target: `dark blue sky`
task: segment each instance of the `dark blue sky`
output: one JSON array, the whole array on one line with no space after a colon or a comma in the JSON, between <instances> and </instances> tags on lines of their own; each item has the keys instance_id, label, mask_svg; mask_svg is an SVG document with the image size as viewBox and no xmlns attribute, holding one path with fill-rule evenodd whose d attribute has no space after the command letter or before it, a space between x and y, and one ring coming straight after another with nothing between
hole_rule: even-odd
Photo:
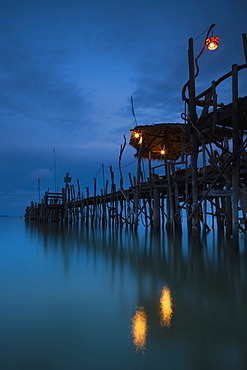
<instances>
[{"instance_id":1,"label":"dark blue sky","mask_svg":"<svg viewBox=\"0 0 247 370\"><path fill-rule=\"evenodd\" d=\"M199 61L200 73L197 79L197 93L207 88L213 80L230 71L232 64L244 64L242 33L247 33L247 0L224 0L201 2L195 1L123 0L0 0L0 21L1 44L0 71L0 110L1 114L0 135L0 167L1 171L0 188L0 214L23 215L25 207L32 200L38 201L37 180L41 180L41 196L48 187L54 190L53 146L56 148L57 174L57 184L61 189L65 173L69 171L75 182L78 177L82 186L87 186L104 162L106 178L110 167L117 168L119 149L125 135L129 141L129 130L134 127L129 97L133 96L138 124L149 124L163 122L182 122L180 116L184 109L181 97L181 90L188 77L187 55L188 39L192 36L195 40L195 56L199 53L204 42L205 34L198 38L212 23L217 23L213 34L220 37L220 46L214 53L206 50ZM229 102L231 98L230 81L219 92L219 101ZM240 95L247 95L247 76L245 70L240 77ZM123 166L133 161L134 149L128 146L123 157ZM126 167L128 173L131 167Z\"/></svg>"}]
</instances>

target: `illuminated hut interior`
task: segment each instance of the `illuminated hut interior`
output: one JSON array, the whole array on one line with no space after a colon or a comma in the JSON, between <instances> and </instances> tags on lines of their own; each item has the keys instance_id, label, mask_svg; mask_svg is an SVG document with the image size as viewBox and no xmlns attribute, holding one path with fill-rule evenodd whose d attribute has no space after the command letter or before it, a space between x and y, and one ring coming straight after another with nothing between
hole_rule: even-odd
<instances>
[{"instance_id":1,"label":"illuminated hut interior","mask_svg":"<svg viewBox=\"0 0 247 370\"><path fill-rule=\"evenodd\" d=\"M170 160L175 161L185 152L190 152L191 148L190 138L187 125L179 124L174 124L170 123L166 124L165 123L161 124L158 124L142 126L138 126L131 130L130 145L134 147L138 152L140 149L140 154L142 158L150 159L154 160L158 159L159 160Z\"/></svg>"},{"instance_id":2,"label":"illuminated hut interior","mask_svg":"<svg viewBox=\"0 0 247 370\"><path fill-rule=\"evenodd\" d=\"M171 123L162 123L158 124L141 126L137 126L129 131L131 131L130 145L136 149L136 153L135 156L139 156L144 159L176 162L179 158L184 161L184 155L191 153L191 126L187 124ZM215 127L214 133L211 129L205 129L201 131L201 141L205 144L211 144L215 143L217 145L218 142L223 142L225 137L229 139L232 138L232 131L233 130L219 127Z\"/></svg>"}]
</instances>

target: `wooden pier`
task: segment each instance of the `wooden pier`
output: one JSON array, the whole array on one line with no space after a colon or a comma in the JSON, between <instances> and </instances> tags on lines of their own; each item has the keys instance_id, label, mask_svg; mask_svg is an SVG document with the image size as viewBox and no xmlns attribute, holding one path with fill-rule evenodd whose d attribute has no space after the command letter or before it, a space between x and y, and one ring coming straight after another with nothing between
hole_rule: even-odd
<instances>
[{"instance_id":1,"label":"wooden pier","mask_svg":"<svg viewBox=\"0 0 247 370\"><path fill-rule=\"evenodd\" d=\"M117 225L137 228L140 223L155 230L165 228L173 232L182 231L182 211L186 216L187 227L196 235L200 234L200 230L206 231L215 227L229 237L237 237L239 231L246 232L247 221L246 217L247 207L247 140L245 136L247 129L247 96L238 97L238 81L240 73L247 68L247 41L246 34L242 34L246 64L233 66L229 72L212 83L208 89L196 96L195 82L196 78L193 39L189 40L188 58L189 62L189 79L182 90L182 98L185 102L186 111L181 115L185 123L165 123L143 126L137 126L131 130L130 144L136 149L137 171L135 178L129 174L130 186L124 189L121 168L121 159L126 142L121 146L119 159L120 183L118 188L114 182L114 174L111 167L111 184L107 180L99 195L96 191L96 178L92 195L86 187L86 194L81 193L79 181L76 188L67 182L61 193L47 192L39 204L33 202L26 209L25 219L43 222L53 221L68 222L79 222L87 224ZM217 87L229 77L232 82L231 87L232 103L225 105L217 102ZM146 180L141 169L142 161L146 161L149 173ZM163 175L155 173L157 168L165 170Z\"/></svg>"}]
</instances>

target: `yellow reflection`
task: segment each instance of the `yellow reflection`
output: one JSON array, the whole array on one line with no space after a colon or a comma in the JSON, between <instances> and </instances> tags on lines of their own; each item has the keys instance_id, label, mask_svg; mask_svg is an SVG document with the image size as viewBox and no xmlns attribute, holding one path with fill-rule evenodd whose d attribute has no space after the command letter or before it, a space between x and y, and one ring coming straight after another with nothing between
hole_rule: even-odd
<instances>
[{"instance_id":1,"label":"yellow reflection","mask_svg":"<svg viewBox=\"0 0 247 370\"><path fill-rule=\"evenodd\" d=\"M133 339L133 342L136 348L136 351L141 350L143 353L146 347L147 326L147 319L146 314L143 307L141 306L137 308L134 317L130 320L132 320L132 331L131 331Z\"/></svg>"},{"instance_id":2,"label":"yellow reflection","mask_svg":"<svg viewBox=\"0 0 247 370\"><path fill-rule=\"evenodd\" d=\"M173 310L172 299L170 290L166 285L162 290L162 292L160 300L160 322L161 326L171 327L171 321Z\"/></svg>"}]
</instances>

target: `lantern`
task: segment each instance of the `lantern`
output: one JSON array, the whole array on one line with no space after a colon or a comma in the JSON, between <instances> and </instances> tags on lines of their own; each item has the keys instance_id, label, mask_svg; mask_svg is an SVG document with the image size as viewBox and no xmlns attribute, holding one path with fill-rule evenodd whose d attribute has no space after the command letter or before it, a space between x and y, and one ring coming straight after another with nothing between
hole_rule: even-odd
<instances>
[{"instance_id":1,"label":"lantern","mask_svg":"<svg viewBox=\"0 0 247 370\"><path fill-rule=\"evenodd\" d=\"M214 50L218 47L219 37L210 37L206 39L206 44L209 50Z\"/></svg>"}]
</instances>

